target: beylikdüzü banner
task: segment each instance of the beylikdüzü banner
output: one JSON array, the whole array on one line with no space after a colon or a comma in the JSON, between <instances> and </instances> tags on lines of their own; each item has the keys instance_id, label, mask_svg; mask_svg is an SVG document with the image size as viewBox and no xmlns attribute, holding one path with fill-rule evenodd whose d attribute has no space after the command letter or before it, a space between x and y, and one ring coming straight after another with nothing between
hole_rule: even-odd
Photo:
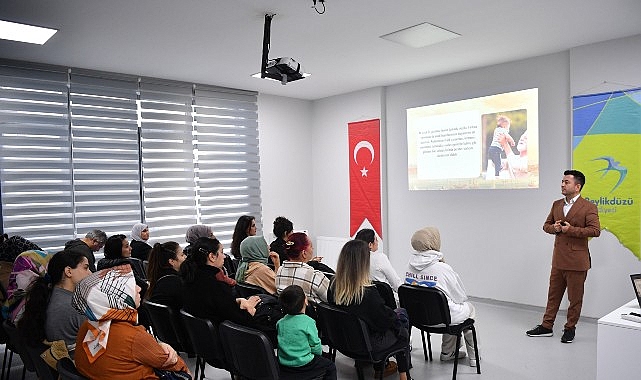
<instances>
[{"instance_id":1,"label":"beylikd\u00fcz\u00fc banner","mask_svg":"<svg viewBox=\"0 0 641 380\"><path fill-rule=\"evenodd\" d=\"M573 167L586 175L586 184L581 193L584 198L594 203L598 208L601 226L616 236L620 242L641 260L641 206L639 197L641 193L641 89L628 90L587 95L573 97Z\"/></svg>"}]
</instances>

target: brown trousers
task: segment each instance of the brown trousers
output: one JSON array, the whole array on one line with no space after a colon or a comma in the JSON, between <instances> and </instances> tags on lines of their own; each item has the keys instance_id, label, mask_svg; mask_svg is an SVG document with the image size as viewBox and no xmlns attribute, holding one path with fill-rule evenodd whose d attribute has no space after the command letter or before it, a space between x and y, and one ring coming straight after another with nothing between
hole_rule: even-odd
<instances>
[{"instance_id":1,"label":"brown trousers","mask_svg":"<svg viewBox=\"0 0 641 380\"><path fill-rule=\"evenodd\" d=\"M584 284L587 277L587 271L582 271L562 270L552 267L550 275L547 305L543 320L542 326L551 330L552 328L566 288L568 292L569 305L567 313L567 321L565 325L565 329L574 329L579 319L583 302L584 288Z\"/></svg>"}]
</instances>

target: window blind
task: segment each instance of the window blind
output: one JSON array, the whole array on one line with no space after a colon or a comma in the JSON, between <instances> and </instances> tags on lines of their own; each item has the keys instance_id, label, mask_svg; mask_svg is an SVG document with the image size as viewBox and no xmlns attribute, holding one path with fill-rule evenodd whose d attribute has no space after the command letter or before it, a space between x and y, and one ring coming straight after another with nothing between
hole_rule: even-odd
<instances>
[{"instance_id":1,"label":"window blind","mask_svg":"<svg viewBox=\"0 0 641 380\"><path fill-rule=\"evenodd\" d=\"M195 87L194 108L196 172L196 182L198 197L198 213L202 223L211 226L216 236L225 246L229 247L236 222L240 216L246 214L254 216L260 229L261 213L257 110L257 99L254 93L235 91L226 91L219 89Z\"/></svg>"},{"instance_id":2,"label":"window blind","mask_svg":"<svg viewBox=\"0 0 641 380\"><path fill-rule=\"evenodd\" d=\"M70 76L70 88L69 103L71 118L74 209L76 233L82 236L91 229L98 228L106 232L110 235L120 233L129 236L133 225L141 220L141 211L138 136L137 78L122 78L114 79L96 76L72 69Z\"/></svg>"},{"instance_id":3,"label":"window blind","mask_svg":"<svg viewBox=\"0 0 641 380\"><path fill-rule=\"evenodd\" d=\"M1 65L0 73L0 179L3 231L8 234L25 236L41 247L56 250L62 249L64 242L74 237L71 174L71 159L69 145L69 125L67 105L67 73L63 70L46 70L23 68Z\"/></svg>"},{"instance_id":4,"label":"window blind","mask_svg":"<svg viewBox=\"0 0 641 380\"><path fill-rule=\"evenodd\" d=\"M183 244L186 230L191 225L198 224L194 172L192 100L192 86L168 86L142 80L140 84L140 106L144 210L145 220L150 227L154 241L165 241L172 240Z\"/></svg>"},{"instance_id":5,"label":"window blind","mask_svg":"<svg viewBox=\"0 0 641 380\"><path fill-rule=\"evenodd\" d=\"M21 235L50 251L60 250L66 241L85 234L89 229L100 228L110 235L121 233L129 236L132 225L142 220L150 226L152 241L174 240L184 245L185 230L192 224L209 224L219 239L228 247L238 217L247 214L255 216L259 225L261 220L257 109L257 93L247 91L87 70L0 60L0 192L3 231L11 235Z\"/></svg>"}]
</instances>

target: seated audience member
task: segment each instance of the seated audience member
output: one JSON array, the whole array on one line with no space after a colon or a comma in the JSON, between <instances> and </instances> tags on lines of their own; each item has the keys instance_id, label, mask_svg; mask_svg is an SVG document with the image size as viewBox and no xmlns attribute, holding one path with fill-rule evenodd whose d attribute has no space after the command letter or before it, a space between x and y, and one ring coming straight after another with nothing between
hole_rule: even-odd
<instances>
[{"instance_id":1,"label":"seated audience member","mask_svg":"<svg viewBox=\"0 0 641 380\"><path fill-rule=\"evenodd\" d=\"M386 375L397 368L400 380L408 380L407 372L411 366L409 351L409 323L405 309L393 310L386 306L377 289L370 281L370 253L368 245L360 240L351 240L344 245L338 258L336 274L328 291L328 301L342 308L351 314L358 316L367 325L372 341L372 350L377 351L395 345L401 341L407 343L407 348L404 352L397 354L398 365L391 360L384 369L375 365L375 377L379 378L381 370Z\"/></svg>"},{"instance_id":2,"label":"seated audience member","mask_svg":"<svg viewBox=\"0 0 641 380\"><path fill-rule=\"evenodd\" d=\"M194 245L198 239L202 237L215 238L211 227L204 225L192 225L187 229L185 238L188 245L183 249L183 253L187 256L189 256Z\"/></svg>"},{"instance_id":3,"label":"seated audience member","mask_svg":"<svg viewBox=\"0 0 641 380\"><path fill-rule=\"evenodd\" d=\"M370 264L370 276L371 280L384 282L390 285L392 289L396 292L401 284L403 283L391 264L387 256L383 253L378 251L378 240L373 229L365 229L359 230L355 237L356 240L361 240L367 243L371 253Z\"/></svg>"},{"instance_id":4,"label":"seated audience member","mask_svg":"<svg viewBox=\"0 0 641 380\"><path fill-rule=\"evenodd\" d=\"M255 307L260 301L259 296L253 296L247 299L234 297L233 288L236 284L235 280L227 277L222 269L224 259L223 246L218 240L213 238L202 237L197 240L190 256L186 258L180 269L180 274L183 280L183 310L197 317L207 319L217 324L225 320L229 320L235 323L247 326L254 327L254 322L252 317L256 311Z\"/></svg>"},{"instance_id":5,"label":"seated audience member","mask_svg":"<svg viewBox=\"0 0 641 380\"><path fill-rule=\"evenodd\" d=\"M138 314L137 309L140 305L140 289L137 285L130 265L120 265L91 274L77 285L73 297L73 306L87 316L88 320L84 322L79 331L76 342L75 363L79 372L90 379L113 379L126 380L159 379L156 370L189 372L188 367L171 346L156 341L154 337L147 332L143 326L137 325Z\"/></svg>"},{"instance_id":6,"label":"seated audience member","mask_svg":"<svg viewBox=\"0 0 641 380\"><path fill-rule=\"evenodd\" d=\"M156 242L149 256L149 262L147 270L149 285L147 293L148 299L152 302L170 306L177 314L182 307L183 303L183 298L182 281L179 275L180 266L186 258L181 247L177 242L170 241L161 244Z\"/></svg>"},{"instance_id":7,"label":"seated audience member","mask_svg":"<svg viewBox=\"0 0 641 380\"><path fill-rule=\"evenodd\" d=\"M148 256L152 248L147 242L150 236L148 225L143 223L137 223L132 227L131 237L132 239L130 244L131 248L131 256L135 258L143 261L148 260Z\"/></svg>"},{"instance_id":8,"label":"seated audience member","mask_svg":"<svg viewBox=\"0 0 641 380\"><path fill-rule=\"evenodd\" d=\"M13 268L13 264L18 255L25 251L36 250L40 251L42 250L39 246L23 237L16 235L9 237L7 233L0 235L0 283L3 289L7 289L8 285L9 277ZM0 302L5 302L4 295L0 293Z\"/></svg>"},{"instance_id":9,"label":"seated audience member","mask_svg":"<svg viewBox=\"0 0 641 380\"><path fill-rule=\"evenodd\" d=\"M327 302L327 291L329 284L329 280L322 272L315 270L306 263L313 257L313 249L312 242L306 234L297 232L290 235L286 245L286 250L289 260L283 262L277 271L276 276L276 287L279 294L286 288L292 285L299 285L303 290L305 295L316 303L323 302Z\"/></svg>"},{"instance_id":10,"label":"seated audience member","mask_svg":"<svg viewBox=\"0 0 641 380\"><path fill-rule=\"evenodd\" d=\"M307 299L302 288L297 285L291 285L283 289L279 297L279 301L286 315L277 322L278 359L280 364L285 367L280 369L286 373L296 374L296 378L305 379L318 379L321 375L323 380L333 380L337 379L335 364L330 360L322 356L322 347L315 321L305 314Z\"/></svg>"},{"instance_id":11,"label":"seated audience member","mask_svg":"<svg viewBox=\"0 0 641 380\"><path fill-rule=\"evenodd\" d=\"M132 249L125 235L121 234L109 236L104 247L104 258L97 263L98 270L104 269L116 265L125 261L130 262L135 275L138 279L145 280L146 276L145 270L141 260L132 257L131 254Z\"/></svg>"},{"instance_id":12,"label":"seated audience member","mask_svg":"<svg viewBox=\"0 0 641 380\"><path fill-rule=\"evenodd\" d=\"M240 246L240 250L242 258L236 274L236 281L243 282L259 286L272 294L276 294L275 272L267 265L268 257L274 262L276 272L280 266L278 254L274 252L268 252L268 247L266 242L262 236L249 236L243 240Z\"/></svg>"},{"instance_id":13,"label":"seated audience member","mask_svg":"<svg viewBox=\"0 0 641 380\"><path fill-rule=\"evenodd\" d=\"M270 251L275 252L279 254L280 262L282 263L288 259L285 249L286 249L285 245L288 240L289 235L293 234L293 223L285 217L279 216L274 220L273 225L273 232L276 238L270 245Z\"/></svg>"},{"instance_id":14,"label":"seated audience member","mask_svg":"<svg viewBox=\"0 0 641 380\"><path fill-rule=\"evenodd\" d=\"M2 318L16 326L24 311L26 290L32 282L41 277L45 276L47 269L46 269L49 261L53 255L44 251L36 250L33 250L20 253L14 262L8 282L8 286L6 290L7 298L2 307Z\"/></svg>"},{"instance_id":15,"label":"seated audience member","mask_svg":"<svg viewBox=\"0 0 641 380\"><path fill-rule=\"evenodd\" d=\"M138 285L142 289L141 294L144 299L148 286L146 279L146 275L144 267L141 261L131 257L131 248L125 235L121 234L109 236L104 247L104 258L97 263L98 270L100 270L127 263L131 266Z\"/></svg>"},{"instance_id":16,"label":"seated audience member","mask_svg":"<svg viewBox=\"0 0 641 380\"><path fill-rule=\"evenodd\" d=\"M53 255L49 261L47 268L47 275L37 278L29 287L27 292L24 313L18 324L18 328L26 344L33 347L38 347L45 339L50 342L63 339L72 357L75 348L77 332L86 319L84 315L77 312L72 305L72 298L76 285L83 279L91 274L87 258L79 252L67 251L62 251Z\"/></svg>"},{"instance_id":17,"label":"seated audience member","mask_svg":"<svg viewBox=\"0 0 641 380\"><path fill-rule=\"evenodd\" d=\"M232 238L231 249L231 254L236 260L241 260L240 245L243 240L249 236L255 236L257 231L255 217L247 215L242 215L238 220L235 227Z\"/></svg>"},{"instance_id":18,"label":"seated audience member","mask_svg":"<svg viewBox=\"0 0 641 380\"><path fill-rule=\"evenodd\" d=\"M80 252L88 258L90 270L95 273L96 268L94 252L98 251L105 245L107 238L105 232L95 229L86 234L84 238L80 238L69 241L65 244L64 250Z\"/></svg>"},{"instance_id":19,"label":"seated audience member","mask_svg":"<svg viewBox=\"0 0 641 380\"><path fill-rule=\"evenodd\" d=\"M440 251L441 243L439 230L434 227L426 227L415 232L411 239L411 244L415 251L410 256L405 282L412 285L428 286L438 288L446 295L450 311L452 324L459 324L469 318L475 318L475 310L473 305L469 302L462 282L458 274L453 270L451 266L443 262L443 255ZM453 360L456 353L460 359L465 357L465 352L459 351L459 347L456 347L456 336L446 334L442 336L441 361ZM470 361L470 366L475 367L476 363L473 339L471 330L466 330L463 335ZM429 281L417 280L421 278L429 278Z\"/></svg>"}]
</instances>

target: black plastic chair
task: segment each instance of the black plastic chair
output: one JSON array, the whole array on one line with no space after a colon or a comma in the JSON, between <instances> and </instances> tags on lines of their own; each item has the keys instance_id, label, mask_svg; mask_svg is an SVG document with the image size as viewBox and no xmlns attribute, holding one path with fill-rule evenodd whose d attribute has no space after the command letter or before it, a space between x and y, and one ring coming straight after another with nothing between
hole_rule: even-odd
<instances>
[{"instance_id":1,"label":"black plastic chair","mask_svg":"<svg viewBox=\"0 0 641 380\"><path fill-rule=\"evenodd\" d=\"M203 379L204 375L205 364L209 364L213 367L224 369L230 372L233 380L233 374L224 353L217 327L209 320L196 317L183 310L180 310L181 317L186 331L191 341L194 352L197 358L194 380ZM200 369L200 378L197 376Z\"/></svg>"},{"instance_id":2,"label":"black plastic chair","mask_svg":"<svg viewBox=\"0 0 641 380\"><path fill-rule=\"evenodd\" d=\"M172 309L168 306L144 300L143 305L147 314L150 319L154 334L157 339L172 346L177 351L193 354L194 350L180 315L176 315Z\"/></svg>"},{"instance_id":3,"label":"black plastic chair","mask_svg":"<svg viewBox=\"0 0 641 380\"><path fill-rule=\"evenodd\" d=\"M228 359L234 373L244 379L253 380L284 380L290 378L295 379L295 376L289 376L280 372L280 367L271 343L267 336L261 331L236 324L230 321L225 321L220 324L219 329L225 355Z\"/></svg>"},{"instance_id":4,"label":"black plastic chair","mask_svg":"<svg viewBox=\"0 0 641 380\"><path fill-rule=\"evenodd\" d=\"M392 287L388 283L381 281L371 281L375 286L381 297L384 301L386 306L387 306L393 310L398 307L396 301Z\"/></svg>"},{"instance_id":5,"label":"black plastic chair","mask_svg":"<svg viewBox=\"0 0 641 380\"><path fill-rule=\"evenodd\" d=\"M268 291L261 287L256 285L244 282L237 282L236 287L237 292L240 297L247 298L254 295L265 294L270 294Z\"/></svg>"},{"instance_id":6,"label":"black plastic chair","mask_svg":"<svg viewBox=\"0 0 641 380\"><path fill-rule=\"evenodd\" d=\"M22 340L16 327L7 321L5 320L2 325L3 328L7 334L8 339L7 340L6 347L12 352L9 360L9 364L6 375L6 379L10 379L11 365L13 354L14 353L18 354L23 364L22 380L24 380L26 375L26 371L35 372L34 364L27 352Z\"/></svg>"},{"instance_id":7,"label":"black plastic chair","mask_svg":"<svg viewBox=\"0 0 641 380\"><path fill-rule=\"evenodd\" d=\"M460 346L462 333L466 330L472 331L476 363L477 374L481 373L476 332L474 324L474 320L470 318L459 324L455 325L451 325L451 318L447 298L443 292L437 288L411 285L404 284L400 286L398 291L401 307L406 308L410 321L410 325L417 328L421 331L425 360L428 359L426 349L425 332L427 332L427 338L429 349L429 360L432 361L432 355L430 333L444 334L448 334L457 336L456 347ZM456 380L458 361L458 355L454 355L453 380Z\"/></svg>"},{"instance_id":8,"label":"black plastic chair","mask_svg":"<svg viewBox=\"0 0 641 380\"><path fill-rule=\"evenodd\" d=\"M387 362L391 356L398 353L405 352L409 355L408 348L408 342L399 341L398 343L382 351L375 351L373 350L367 325L357 316L335 306L325 303L321 303L316 305L319 316L320 329L324 337L327 338L330 349L334 350L331 357L335 357L336 350L349 357L355 359L357 363L356 367L359 380L364 379L361 362L369 362L374 364ZM384 371L380 371L380 380L382 380ZM410 376L408 370L408 378L412 378Z\"/></svg>"},{"instance_id":9,"label":"black plastic chair","mask_svg":"<svg viewBox=\"0 0 641 380\"><path fill-rule=\"evenodd\" d=\"M57 370L59 374L61 380L87 380L89 379L80 374L75 366L74 362L69 358L61 358L57 363Z\"/></svg>"},{"instance_id":10,"label":"black plastic chair","mask_svg":"<svg viewBox=\"0 0 641 380\"><path fill-rule=\"evenodd\" d=\"M35 347L25 345L25 349L26 353L30 358L33 364L34 368L39 380L58 380L58 373L52 368L48 365L40 355L43 352L48 348L46 345L42 344Z\"/></svg>"}]
</instances>

